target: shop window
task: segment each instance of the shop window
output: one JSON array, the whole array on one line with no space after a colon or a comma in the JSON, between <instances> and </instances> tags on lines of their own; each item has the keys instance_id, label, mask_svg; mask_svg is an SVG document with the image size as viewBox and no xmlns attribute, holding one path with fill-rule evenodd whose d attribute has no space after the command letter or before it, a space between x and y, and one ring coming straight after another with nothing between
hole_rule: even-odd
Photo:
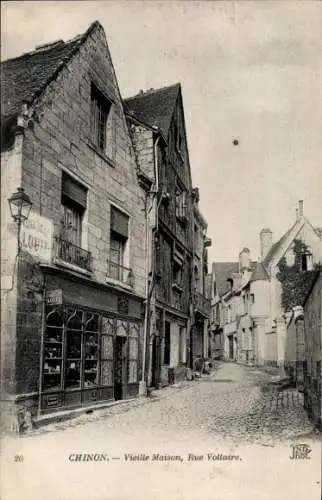
<instances>
[{"instance_id":1,"label":"shop window","mask_svg":"<svg viewBox=\"0 0 322 500\"><path fill-rule=\"evenodd\" d=\"M97 148L103 152L106 152L107 142L108 129L110 124L112 104L110 100L106 98L94 84L92 84L91 89L91 139L93 143Z\"/></svg>"},{"instance_id":2,"label":"shop window","mask_svg":"<svg viewBox=\"0 0 322 500\"><path fill-rule=\"evenodd\" d=\"M129 324L129 349L128 372L128 383L136 383L138 380L138 371L139 349L139 324Z\"/></svg>"},{"instance_id":3,"label":"shop window","mask_svg":"<svg viewBox=\"0 0 322 500\"><path fill-rule=\"evenodd\" d=\"M63 346L63 317L62 310L57 308L52 309L48 308L46 311L46 321L44 341L43 385L43 390L60 390L62 386L62 368Z\"/></svg>"},{"instance_id":4,"label":"shop window","mask_svg":"<svg viewBox=\"0 0 322 500\"><path fill-rule=\"evenodd\" d=\"M166 321L165 322L165 328L164 347L164 363L165 365L169 365L170 363L170 349L171 343L170 345L171 339L170 330L171 326L170 322Z\"/></svg>"},{"instance_id":5,"label":"shop window","mask_svg":"<svg viewBox=\"0 0 322 500\"><path fill-rule=\"evenodd\" d=\"M89 388L98 385L98 348L99 326L99 316L96 314L87 314L86 318L84 334L84 388Z\"/></svg>"},{"instance_id":6,"label":"shop window","mask_svg":"<svg viewBox=\"0 0 322 500\"><path fill-rule=\"evenodd\" d=\"M66 361L65 384L65 389L79 388L81 384L81 369L82 347L82 335L83 315L82 311L76 310L68 310L68 314L69 316L66 323Z\"/></svg>"},{"instance_id":7,"label":"shop window","mask_svg":"<svg viewBox=\"0 0 322 500\"><path fill-rule=\"evenodd\" d=\"M114 349L113 345L114 333L114 322L112 318L103 317L102 320L101 350L101 386L113 386L113 371Z\"/></svg>"}]
</instances>

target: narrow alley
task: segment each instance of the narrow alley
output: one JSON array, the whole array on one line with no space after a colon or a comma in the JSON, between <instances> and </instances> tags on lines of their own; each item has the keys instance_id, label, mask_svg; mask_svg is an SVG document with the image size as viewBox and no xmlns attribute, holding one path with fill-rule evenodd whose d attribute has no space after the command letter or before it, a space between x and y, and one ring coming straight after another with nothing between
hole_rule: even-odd
<instances>
[{"instance_id":1,"label":"narrow alley","mask_svg":"<svg viewBox=\"0 0 322 500\"><path fill-rule=\"evenodd\" d=\"M157 391L149 398L134 400L70 420L42 427L19 439L6 439L3 443L2 479L6 499L16 498L22 483L26 492L25 498L60 499L124 499L133 491L133 498L142 498L139 492L150 491L150 498L199 499L198 491L203 488L203 498L243 498L247 487L249 498L259 498L259 493L270 483L270 499L291 499L315 498L320 486L320 449L319 434L314 430L303 409L302 396L291 388L280 392L267 389L272 377L265 372L230 363L221 363L212 375ZM307 463L290 459L291 453L290 443L308 443L312 451L304 481L303 472ZM14 471L15 481L6 480ZM274 477L274 496L272 496L272 477ZM29 473L39 470L39 475ZM305 496L309 490L313 496ZM266 466L270 461L269 474ZM301 478L296 475L301 469ZM171 492L166 490L171 483Z\"/></svg>"}]
</instances>

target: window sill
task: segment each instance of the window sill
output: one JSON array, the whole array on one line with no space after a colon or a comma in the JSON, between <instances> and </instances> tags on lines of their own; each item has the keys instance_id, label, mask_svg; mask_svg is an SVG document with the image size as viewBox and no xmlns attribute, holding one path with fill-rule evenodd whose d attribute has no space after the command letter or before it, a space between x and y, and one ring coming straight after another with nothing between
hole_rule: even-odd
<instances>
[{"instance_id":1,"label":"window sill","mask_svg":"<svg viewBox=\"0 0 322 500\"><path fill-rule=\"evenodd\" d=\"M115 161L110 158L101 150L90 141L88 141L87 144L90 149L91 149L99 156L110 166L114 168L116 167Z\"/></svg>"},{"instance_id":2,"label":"window sill","mask_svg":"<svg viewBox=\"0 0 322 500\"><path fill-rule=\"evenodd\" d=\"M58 258L55 258L53 261L54 264L60 267L62 267L78 273L82 274L86 276L91 276L92 273L89 271L76 265L66 262Z\"/></svg>"},{"instance_id":3,"label":"window sill","mask_svg":"<svg viewBox=\"0 0 322 500\"><path fill-rule=\"evenodd\" d=\"M127 290L132 291L133 291L134 287L126 284L124 282L120 281L117 280L109 277L106 277L105 280L107 284L116 285L121 287Z\"/></svg>"},{"instance_id":4,"label":"window sill","mask_svg":"<svg viewBox=\"0 0 322 500\"><path fill-rule=\"evenodd\" d=\"M183 291L183 287L180 285L176 283L173 283L172 285L172 289L180 293L184 292Z\"/></svg>"}]
</instances>

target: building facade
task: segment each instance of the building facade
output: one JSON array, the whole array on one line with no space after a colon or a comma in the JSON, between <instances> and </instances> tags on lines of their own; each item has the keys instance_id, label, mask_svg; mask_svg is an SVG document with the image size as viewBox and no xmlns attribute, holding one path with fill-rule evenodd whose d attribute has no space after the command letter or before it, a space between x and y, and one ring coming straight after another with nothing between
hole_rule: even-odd
<instances>
[{"instance_id":1,"label":"building facade","mask_svg":"<svg viewBox=\"0 0 322 500\"><path fill-rule=\"evenodd\" d=\"M194 247L193 262L193 318L191 328L190 355L190 367L195 368L198 363L198 359L208 357L210 353L209 334L209 325L211 309L208 269L208 253L207 249L211 244L211 239L206 236L207 224L198 206L199 200L199 194L198 189L194 189L194 201L193 210L194 220L193 243Z\"/></svg>"},{"instance_id":2,"label":"building facade","mask_svg":"<svg viewBox=\"0 0 322 500\"><path fill-rule=\"evenodd\" d=\"M1 173L2 205L2 353L2 397L6 415L21 429L30 418L39 418L46 413L99 404L107 400L127 398L138 394L142 371L144 304L146 293L146 242L142 236L146 231L146 188L139 175L136 159L111 58L103 28L95 21L85 33L67 42L60 41L38 47L32 52L2 63L2 166ZM17 225L10 217L8 199L18 186L24 189L33 202L29 219L22 225L20 238L21 250L17 251Z\"/></svg>"},{"instance_id":3,"label":"building facade","mask_svg":"<svg viewBox=\"0 0 322 500\"><path fill-rule=\"evenodd\" d=\"M147 347L145 364L147 384L155 387L170 383L185 377L187 366L192 365L193 349L192 325L194 318L193 286L194 242L194 205L197 191L192 189L191 174L185 126L181 84L177 84L161 89L151 89L125 100L129 125L132 135L140 171L153 183L149 201L150 249L148 289L148 314L146 336L145 340Z\"/></svg>"}]
</instances>

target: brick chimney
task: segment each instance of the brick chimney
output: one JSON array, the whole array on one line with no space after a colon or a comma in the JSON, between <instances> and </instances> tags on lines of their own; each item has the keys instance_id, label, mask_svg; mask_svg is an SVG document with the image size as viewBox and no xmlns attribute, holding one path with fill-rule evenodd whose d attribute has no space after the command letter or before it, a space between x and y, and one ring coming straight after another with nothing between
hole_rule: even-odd
<instances>
[{"instance_id":1,"label":"brick chimney","mask_svg":"<svg viewBox=\"0 0 322 500\"><path fill-rule=\"evenodd\" d=\"M272 246L272 240L273 234L271 230L267 228L261 230L260 235L260 246L261 262L265 258Z\"/></svg>"},{"instance_id":2,"label":"brick chimney","mask_svg":"<svg viewBox=\"0 0 322 500\"><path fill-rule=\"evenodd\" d=\"M303 215L303 200L300 200L298 203L298 212L300 219Z\"/></svg>"}]
</instances>

